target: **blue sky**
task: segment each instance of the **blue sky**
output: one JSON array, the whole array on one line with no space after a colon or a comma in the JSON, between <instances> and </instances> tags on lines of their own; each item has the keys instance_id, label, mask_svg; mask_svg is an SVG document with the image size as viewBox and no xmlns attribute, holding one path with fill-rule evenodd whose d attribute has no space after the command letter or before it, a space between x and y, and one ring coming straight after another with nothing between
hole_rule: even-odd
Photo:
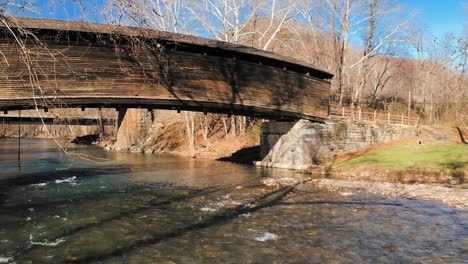
<instances>
[{"instance_id":1,"label":"blue sky","mask_svg":"<svg viewBox=\"0 0 468 264\"><path fill-rule=\"evenodd\" d=\"M34 4L37 12L27 16L33 17L42 18L49 18L68 20L79 20L81 15L81 9L71 0L36 0ZM94 8L98 10L105 4L105 0L82 0L83 3L87 3L89 8ZM96 17L94 22L102 22L100 18ZM87 13L92 13L91 11Z\"/></svg>"},{"instance_id":2,"label":"blue sky","mask_svg":"<svg viewBox=\"0 0 468 264\"><path fill-rule=\"evenodd\" d=\"M412 9L416 10L416 20L418 27L428 36L435 36L442 39L447 33L454 33L458 35L462 35L464 23L468 22L467 20L468 14L468 9L464 7L464 3L468 6L468 0L400 0ZM61 19L68 19L72 20L79 19L80 15L80 11L76 6L69 4L74 0L36 0L36 5L39 9L39 14L33 14L32 17L49 17L51 9L50 11L51 2L64 2L64 4L54 10L55 12L54 17ZM105 0L83 0L89 3L93 3L92 6L99 8ZM96 22L100 22L97 17Z\"/></svg>"},{"instance_id":3,"label":"blue sky","mask_svg":"<svg viewBox=\"0 0 468 264\"><path fill-rule=\"evenodd\" d=\"M442 39L446 34L451 33L459 35L463 34L463 25L467 22L468 14L468 9L463 6L468 4L468 0L403 0L405 3L417 12L416 21L419 26L424 32L425 34L429 34Z\"/></svg>"}]
</instances>

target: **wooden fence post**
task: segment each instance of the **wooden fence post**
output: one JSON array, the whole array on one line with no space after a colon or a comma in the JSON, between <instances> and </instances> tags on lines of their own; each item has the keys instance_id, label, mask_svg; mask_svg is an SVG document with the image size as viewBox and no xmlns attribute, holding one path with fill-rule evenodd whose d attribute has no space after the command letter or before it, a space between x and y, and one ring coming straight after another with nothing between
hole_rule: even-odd
<instances>
[{"instance_id":1,"label":"wooden fence post","mask_svg":"<svg viewBox=\"0 0 468 264\"><path fill-rule=\"evenodd\" d=\"M345 108L346 107L342 106L342 117L345 118Z\"/></svg>"},{"instance_id":2,"label":"wooden fence post","mask_svg":"<svg viewBox=\"0 0 468 264\"><path fill-rule=\"evenodd\" d=\"M390 112L388 112L388 118L387 116L388 122L389 125L391 123L391 119Z\"/></svg>"},{"instance_id":3,"label":"wooden fence post","mask_svg":"<svg viewBox=\"0 0 468 264\"><path fill-rule=\"evenodd\" d=\"M359 109L359 113L358 111L359 116L359 120L363 119L362 118L362 111L360 107Z\"/></svg>"},{"instance_id":4,"label":"wooden fence post","mask_svg":"<svg viewBox=\"0 0 468 264\"><path fill-rule=\"evenodd\" d=\"M402 114L401 119L401 123L403 126L404 122L404 114Z\"/></svg>"},{"instance_id":5,"label":"wooden fence post","mask_svg":"<svg viewBox=\"0 0 468 264\"><path fill-rule=\"evenodd\" d=\"M374 123L376 123L376 117L377 113L375 109L374 111Z\"/></svg>"}]
</instances>

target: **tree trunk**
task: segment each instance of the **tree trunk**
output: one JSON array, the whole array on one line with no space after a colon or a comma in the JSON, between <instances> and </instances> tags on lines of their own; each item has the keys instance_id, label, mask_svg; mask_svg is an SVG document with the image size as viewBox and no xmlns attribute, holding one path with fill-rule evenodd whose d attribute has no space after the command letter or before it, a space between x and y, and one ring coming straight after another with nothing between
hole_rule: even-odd
<instances>
[{"instance_id":1,"label":"tree trunk","mask_svg":"<svg viewBox=\"0 0 468 264\"><path fill-rule=\"evenodd\" d=\"M190 156L195 157L196 153L195 140L195 122L194 118L195 114L192 112L184 112L185 115L186 131L189 147Z\"/></svg>"},{"instance_id":2,"label":"tree trunk","mask_svg":"<svg viewBox=\"0 0 468 264\"><path fill-rule=\"evenodd\" d=\"M231 117L231 122L230 131L232 136L236 136L236 117L234 116Z\"/></svg>"}]
</instances>

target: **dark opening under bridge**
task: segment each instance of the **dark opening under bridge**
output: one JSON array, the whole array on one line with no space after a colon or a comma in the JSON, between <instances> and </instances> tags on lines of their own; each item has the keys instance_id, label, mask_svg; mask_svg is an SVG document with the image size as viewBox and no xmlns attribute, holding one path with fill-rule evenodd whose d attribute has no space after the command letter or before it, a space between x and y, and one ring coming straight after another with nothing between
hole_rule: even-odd
<instances>
[{"instance_id":1,"label":"dark opening under bridge","mask_svg":"<svg viewBox=\"0 0 468 264\"><path fill-rule=\"evenodd\" d=\"M107 107L188 110L243 115L273 119L305 119L321 121L328 117L330 80L333 75L314 66L292 59L247 47L206 39L146 29L65 21L19 18L10 18L9 27L0 26L0 110L57 107Z\"/></svg>"},{"instance_id":2,"label":"dark opening under bridge","mask_svg":"<svg viewBox=\"0 0 468 264\"><path fill-rule=\"evenodd\" d=\"M0 124L9 124L7 125L16 124L33 124L56 125L101 125L112 125L117 121L109 118L87 117L88 116L73 117L67 116L63 118L41 114L42 115L35 115L27 114L27 115L15 113L3 114L0 113Z\"/></svg>"}]
</instances>

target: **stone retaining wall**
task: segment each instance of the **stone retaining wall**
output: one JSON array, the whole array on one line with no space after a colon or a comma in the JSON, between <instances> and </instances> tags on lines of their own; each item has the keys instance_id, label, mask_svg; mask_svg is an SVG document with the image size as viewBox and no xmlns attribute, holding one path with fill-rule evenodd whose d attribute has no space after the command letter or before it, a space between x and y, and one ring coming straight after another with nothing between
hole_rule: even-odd
<instances>
[{"instance_id":1,"label":"stone retaining wall","mask_svg":"<svg viewBox=\"0 0 468 264\"><path fill-rule=\"evenodd\" d=\"M272 167L294 169L305 169L318 164L322 161L333 157L337 155L356 151L377 144L385 143L397 139L416 135L416 128L396 125L388 126L376 125L367 123L347 122L332 122L324 124L309 122L311 121L302 120L296 123L290 122L272 122L264 123L262 128L261 147L261 157L265 158L260 162L256 162L256 166Z\"/></svg>"}]
</instances>

